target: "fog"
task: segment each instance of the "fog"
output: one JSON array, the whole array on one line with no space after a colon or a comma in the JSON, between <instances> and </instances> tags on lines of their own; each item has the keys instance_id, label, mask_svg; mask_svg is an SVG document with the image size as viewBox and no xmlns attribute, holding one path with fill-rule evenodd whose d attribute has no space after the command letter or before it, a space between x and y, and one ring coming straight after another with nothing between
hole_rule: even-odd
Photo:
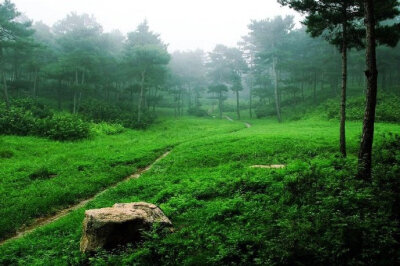
<instances>
[{"instance_id":1,"label":"fog","mask_svg":"<svg viewBox=\"0 0 400 266\"><path fill-rule=\"evenodd\" d=\"M99 0L15 0L14 2L19 10L34 21L42 21L50 25L63 18L71 12L94 14L99 23L103 25L105 31L118 29L125 33L134 30L141 21L147 19L151 29L161 34L161 38L169 45L169 50L191 50L199 48L208 51L212 50L216 44L235 45L247 31L247 26L251 20L290 14L299 17L298 13L286 7L281 7L276 1L266 0L235 1L223 0L212 0L196 1L174 0L167 1L155 0L138 1L120 0L109 1Z\"/></svg>"},{"instance_id":2,"label":"fog","mask_svg":"<svg viewBox=\"0 0 400 266\"><path fill-rule=\"evenodd\" d=\"M0 265L316 265L400 265L400 0L140 0L0 0Z\"/></svg>"}]
</instances>

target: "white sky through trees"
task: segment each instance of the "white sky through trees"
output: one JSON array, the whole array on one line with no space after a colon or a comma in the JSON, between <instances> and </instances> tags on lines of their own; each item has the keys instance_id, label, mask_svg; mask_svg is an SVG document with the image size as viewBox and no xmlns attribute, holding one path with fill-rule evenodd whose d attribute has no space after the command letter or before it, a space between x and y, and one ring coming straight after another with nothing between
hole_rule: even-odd
<instances>
[{"instance_id":1,"label":"white sky through trees","mask_svg":"<svg viewBox=\"0 0 400 266\"><path fill-rule=\"evenodd\" d=\"M94 15L99 23L103 25L105 31L118 29L125 33L134 30L139 23L147 19L152 30L161 34L162 39L169 44L170 52L177 50L191 50L199 48L210 52L217 43L234 46L247 31L247 27L251 19L261 19L280 15L295 14L299 17L295 12L285 7L281 7L276 0L184 0L10 0L16 4L18 10L35 21L42 21L50 25L63 18L72 11Z\"/></svg>"}]
</instances>

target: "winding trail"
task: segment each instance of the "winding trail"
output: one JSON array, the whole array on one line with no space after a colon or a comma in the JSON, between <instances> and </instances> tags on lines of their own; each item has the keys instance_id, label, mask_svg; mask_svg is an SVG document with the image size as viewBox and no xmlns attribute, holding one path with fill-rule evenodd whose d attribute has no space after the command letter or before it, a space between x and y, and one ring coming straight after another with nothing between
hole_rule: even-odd
<instances>
[{"instance_id":1,"label":"winding trail","mask_svg":"<svg viewBox=\"0 0 400 266\"><path fill-rule=\"evenodd\" d=\"M250 123L246 122L244 122L244 124L246 127L247 128L251 128L252 126ZM230 117L226 115L224 117L228 120L232 122L236 121L234 120Z\"/></svg>"},{"instance_id":2,"label":"winding trail","mask_svg":"<svg viewBox=\"0 0 400 266\"><path fill-rule=\"evenodd\" d=\"M170 154L171 151L167 151L153 162L153 163L144 168L139 170L133 174L118 182L93 196L74 205L60 211L53 216L43 217L35 219L31 225L27 227L20 228L15 235L11 237L4 240L0 241L0 246L12 240L18 239L32 232L40 227L44 226L58 220L73 211L83 207L88 203L97 197L101 195L110 189L115 187L122 183L132 179L137 179L143 174L151 169L156 164Z\"/></svg>"}]
</instances>

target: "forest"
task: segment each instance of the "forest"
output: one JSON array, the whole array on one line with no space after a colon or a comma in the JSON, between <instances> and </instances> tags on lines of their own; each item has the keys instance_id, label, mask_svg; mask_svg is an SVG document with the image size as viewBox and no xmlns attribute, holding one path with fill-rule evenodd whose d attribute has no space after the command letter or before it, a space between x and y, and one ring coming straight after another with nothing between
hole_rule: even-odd
<instances>
[{"instance_id":1,"label":"forest","mask_svg":"<svg viewBox=\"0 0 400 266\"><path fill-rule=\"evenodd\" d=\"M299 15L278 14L260 19L249 17L245 36L238 32L236 45L217 43L211 50L199 49L172 50L162 34L151 28L152 21L145 19L130 31L108 30L92 14L70 11L53 24L31 19L11 0L0 0L0 265L400 265L400 0L281 0L270 1Z\"/></svg>"}]
</instances>

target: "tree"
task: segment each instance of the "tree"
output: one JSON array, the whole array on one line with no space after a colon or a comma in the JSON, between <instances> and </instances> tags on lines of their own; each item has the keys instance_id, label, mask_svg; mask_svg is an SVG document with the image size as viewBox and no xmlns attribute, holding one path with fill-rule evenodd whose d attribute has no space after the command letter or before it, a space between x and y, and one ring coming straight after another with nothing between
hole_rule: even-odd
<instances>
[{"instance_id":1,"label":"tree","mask_svg":"<svg viewBox=\"0 0 400 266\"><path fill-rule=\"evenodd\" d=\"M215 94L215 98L218 100L219 114L219 118L222 119L223 111L223 102L225 99L225 97L224 92L225 94L228 90L228 87L224 84L220 84L216 85L213 85L209 86L208 91L210 93Z\"/></svg>"},{"instance_id":2,"label":"tree","mask_svg":"<svg viewBox=\"0 0 400 266\"><path fill-rule=\"evenodd\" d=\"M202 50L197 50L195 51L190 51L184 52L178 51L173 53L169 67L171 71L171 75L174 84L172 85L173 89L169 90L174 94L175 99L182 99L182 93L186 91L188 103L188 107L191 108L193 104L193 100L196 107L200 106L199 98L202 90L204 88L207 86L205 78L206 78L205 55ZM179 110L181 101L176 101L179 105Z\"/></svg>"},{"instance_id":3,"label":"tree","mask_svg":"<svg viewBox=\"0 0 400 266\"><path fill-rule=\"evenodd\" d=\"M366 69L365 73L367 80L366 105L363 123L363 128L359 154L358 159L358 176L365 180L369 180L371 177L372 161L372 148L374 136L374 129L377 92L377 81L378 75L376 55L376 41L394 46L399 41L399 24L385 25L379 28L379 22L386 18L386 19L393 18L399 15L399 2L396 0L380 0L376 1L370 0L363 0L365 12L365 20L364 20L366 32Z\"/></svg>"},{"instance_id":4,"label":"tree","mask_svg":"<svg viewBox=\"0 0 400 266\"><path fill-rule=\"evenodd\" d=\"M235 93L237 105L237 111L238 117L240 120L240 115L239 92L243 89L242 84L242 77L243 73L247 70L247 64L244 59L243 54L240 50L236 48L232 48L222 45L217 45L211 53L209 53L210 61L208 64L209 70L209 74L211 81L215 86L211 86L213 91L217 90L222 89L223 86L218 85L223 85L227 88L229 87Z\"/></svg>"},{"instance_id":5,"label":"tree","mask_svg":"<svg viewBox=\"0 0 400 266\"><path fill-rule=\"evenodd\" d=\"M279 84L279 68L282 61L287 59L286 52L289 39L289 35L294 26L293 17L289 16L283 18L279 16L273 19L269 19L257 21L253 21L248 27L250 31L247 41L252 44L256 56L255 61L260 65L262 65L266 68L270 68L274 83L274 90L275 106L278 122L282 122L281 114Z\"/></svg>"},{"instance_id":6,"label":"tree","mask_svg":"<svg viewBox=\"0 0 400 266\"><path fill-rule=\"evenodd\" d=\"M226 63L230 70L230 76L227 82L230 84L231 90L235 93L236 99L236 109L238 118L240 121L240 98L239 94L243 89L242 82L242 78L243 74L247 71L248 67L246 61L245 63L244 57L242 51L236 48L228 48L226 51Z\"/></svg>"},{"instance_id":7,"label":"tree","mask_svg":"<svg viewBox=\"0 0 400 266\"><path fill-rule=\"evenodd\" d=\"M86 14L79 15L75 13L71 13L65 18L57 22L53 28L57 39L57 43L61 49L61 55L59 60L64 67L67 79L68 79L73 96L73 106L72 111L74 114L78 112L84 90L88 86L94 68L98 64L99 54L100 56L99 43L100 37L102 33L102 28L100 24L98 24L95 18Z\"/></svg>"},{"instance_id":8,"label":"tree","mask_svg":"<svg viewBox=\"0 0 400 266\"><path fill-rule=\"evenodd\" d=\"M236 106L237 116L239 120L241 119L240 112L240 107L239 92L243 90L242 81L241 76L237 74L234 74L232 78L232 83L231 90L235 93L236 97Z\"/></svg>"},{"instance_id":9,"label":"tree","mask_svg":"<svg viewBox=\"0 0 400 266\"><path fill-rule=\"evenodd\" d=\"M340 137L340 151L345 158L346 156L346 141L345 132L346 110L347 78L348 74L347 67L347 54L348 50L354 47L362 47L358 21L362 16L358 7L357 0L345 0L347 1L337 0L279 0L280 4L287 5L296 10L307 14L303 23L307 26L307 30L314 38L322 35L332 44L338 47L342 55L342 79L341 102Z\"/></svg>"},{"instance_id":10,"label":"tree","mask_svg":"<svg viewBox=\"0 0 400 266\"><path fill-rule=\"evenodd\" d=\"M166 67L170 60L170 56L166 50L167 46L160 40L159 35L150 31L146 21L139 25L136 31L128 34L127 44L125 54L125 60L130 70L130 73L137 84L139 84L140 90L138 101L137 121L141 123L141 119L143 106L146 102L145 93L147 88L154 86L155 82L164 77L167 70Z\"/></svg>"},{"instance_id":11,"label":"tree","mask_svg":"<svg viewBox=\"0 0 400 266\"><path fill-rule=\"evenodd\" d=\"M364 47L364 38L362 25L361 21L364 16L364 5L358 0L343 1L339 0L278 0L278 2L284 5L288 5L292 8L306 14L306 18L303 23L307 26L307 31L314 37L322 36L338 48L342 55L342 80L340 132L340 151L345 158L346 154L346 138L345 133L346 111L346 97L348 73L348 68L347 64L348 58L347 53L350 48L360 48ZM379 21L384 21L394 17L393 11L397 5L397 0L377 0L377 4L382 7L374 12L373 16L377 16ZM383 26L378 28L380 43L393 46L397 41L398 37L392 38L388 38L390 31L397 26Z\"/></svg>"},{"instance_id":12,"label":"tree","mask_svg":"<svg viewBox=\"0 0 400 266\"><path fill-rule=\"evenodd\" d=\"M6 62L4 62L4 57L7 49L14 49L18 47L25 49L29 49L28 46L30 46L32 42L30 37L33 33L32 29L30 29L31 23L32 22L28 21L18 20L20 14L17 10L14 4L9 1L10 0L5 0L4 3L0 4L0 61L2 68L3 91L6 104L7 108L10 108L10 103L8 89L5 65L6 67Z\"/></svg>"}]
</instances>

